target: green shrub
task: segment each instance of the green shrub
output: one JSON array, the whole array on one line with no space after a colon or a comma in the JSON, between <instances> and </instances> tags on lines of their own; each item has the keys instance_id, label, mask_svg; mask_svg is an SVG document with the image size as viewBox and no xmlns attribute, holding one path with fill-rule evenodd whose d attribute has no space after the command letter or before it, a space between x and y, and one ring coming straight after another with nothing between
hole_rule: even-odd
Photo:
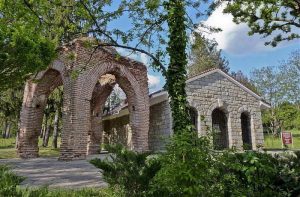
<instances>
[{"instance_id":1,"label":"green shrub","mask_svg":"<svg viewBox=\"0 0 300 197\"><path fill-rule=\"evenodd\" d=\"M161 163L161 168L151 182L151 189L148 194L152 196L193 196L191 197L203 196L207 197L212 196L248 196L246 197L267 196L298 196L300 193L299 170L300 162L300 154L297 153L298 156L273 156L269 154L252 151L247 151L240 154L234 150L225 150L221 152L213 151L210 136L203 136L199 138L196 133L182 133L174 136L169 145L165 154L161 155L160 159Z\"/></svg>"},{"instance_id":2,"label":"green shrub","mask_svg":"<svg viewBox=\"0 0 300 197\"><path fill-rule=\"evenodd\" d=\"M198 137L195 131L192 133L184 132L180 134L174 135L171 141L167 148L167 152L160 157L161 161L161 169L154 178L152 182L150 194L154 196L214 196L215 193L219 193L220 189L216 183L218 183L218 179L221 175L217 168L217 163L216 158L217 152L212 152L212 146L210 137L206 136Z\"/></svg>"},{"instance_id":3,"label":"green shrub","mask_svg":"<svg viewBox=\"0 0 300 197\"><path fill-rule=\"evenodd\" d=\"M16 197L21 196L19 192L17 191L17 187L23 179L23 178L17 176L12 172L10 170L7 166L3 165L0 165L0 196L11 197Z\"/></svg>"},{"instance_id":4,"label":"green shrub","mask_svg":"<svg viewBox=\"0 0 300 197\"><path fill-rule=\"evenodd\" d=\"M82 189L78 190L62 189L50 189L46 187L42 187L42 188L35 189L31 189L27 188L28 189L22 189L22 197L119 197L119 196L114 190L110 189Z\"/></svg>"},{"instance_id":5,"label":"green shrub","mask_svg":"<svg viewBox=\"0 0 300 197\"><path fill-rule=\"evenodd\" d=\"M112 186L116 186L122 188L125 196L147 196L162 197L166 196L171 197L185 196L198 197L232 196L259 197L295 197L300 195L300 153L295 153L295 155L277 155L273 156L269 154L254 151L238 152L233 149L218 151L213 150L211 136L206 136L198 137L196 132L191 133L183 132L173 136L167 147L167 151L159 155L151 156L147 153L137 153L130 151L119 145L108 147L108 150L113 154L111 160L102 161L98 159L90 161L96 166L102 170L105 180Z\"/></svg>"},{"instance_id":6,"label":"green shrub","mask_svg":"<svg viewBox=\"0 0 300 197\"><path fill-rule=\"evenodd\" d=\"M91 163L102 170L103 176L106 181L112 186L120 187L123 191L125 196L145 196L149 188L149 184L151 180L155 175L160 168L160 164L158 159L154 156L150 157L150 153L137 153L133 151L128 150L121 145L110 145L105 148L112 154L110 158L105 160L95 159L91 160Z\"/></svg>"}]
</instances>

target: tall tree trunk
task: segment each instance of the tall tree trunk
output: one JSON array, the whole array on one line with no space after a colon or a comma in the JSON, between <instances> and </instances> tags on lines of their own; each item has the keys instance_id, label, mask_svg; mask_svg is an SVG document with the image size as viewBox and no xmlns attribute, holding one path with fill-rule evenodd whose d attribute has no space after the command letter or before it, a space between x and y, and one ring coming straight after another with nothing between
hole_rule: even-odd
<instances>
[{"instance_id":1,"label":"tall tree trunk","mask_svg":"<svg viewBox=\"0 0 300 197\"><path fill-rule=\"evenodd\" d=\"M5 138L7 139L10 138L11 123L8 122L5 134Z\"/></svg>"},{"instance_id":2,"label":"tall tree trunk","mask_svg":"<svg viewBox=\"0 0 300 197\"><path fill-rule=\"evenodd\" d=\"M6 135L7 125L8 127L8 122L6 119L4 122L2 134L2 136L4 139Z\"/></svg>"},{"instance_id":3,"label":"tall tree trunk","mask_svg":"<svg viewBox=\"0 0 300 197\"><path fill-rule=\"evenodd\" d=\"M54 123L53 137L52 146L53 148L57 148L58 131L59 127L59 110L58 108L55 114Z\"/></svg>"},{"instance_id":4,"label":"tall tree trunk","mask_svg":"<svg viewBox=\"0 0 300 197\"><path fill-rule=\"evenodd\" d=\"M51 124L48 124L44 135L43 141L43 145L41 146L46 147L47 147L49 142L50 133L51 129Z\"/></svg>"},{"instance_id":5,"label":"tall tree trunk","mask_svg":"<svg viewBox=\"0 0 300 197\"><path fill-rule=\"evenodd\" d=\"M48 115L45 114L43 119L44 123L42 126L42 128L40 134L40 138L44 139L44 136L46 131L48 119Z\"/></svg>"}]
</instances>

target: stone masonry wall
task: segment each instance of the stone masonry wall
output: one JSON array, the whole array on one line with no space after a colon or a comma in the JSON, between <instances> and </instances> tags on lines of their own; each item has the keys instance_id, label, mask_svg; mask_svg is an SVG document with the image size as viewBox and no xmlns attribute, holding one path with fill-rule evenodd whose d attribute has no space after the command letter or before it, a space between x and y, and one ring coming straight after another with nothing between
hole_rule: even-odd
<instances>
[{"instance_id":1,"label":"stone masonry wall","mask_svg":"<svg viewBox=\"0 0 300 197\"><path fill-rule=\"evenodd\" d=\"M103 129L104 133L103 140L104 143L112 144L116 143L121 144L125 146L130 149L132 148L132 133L131 128L129 122L129 115L125 115L125 116L120 117L110 120L106 120L102 121Z\"/></svg>"},{"instance_id":2,"label":"stone masonry wall","mask_svg":"<svg viewBox=\"0 0 300 197\"><path fill-rule=\"evenodd\" d=\"M149 150L154 151L160 151L165 149L165 145L171 134L171 117L170 113L171 113L168 101L167 100L160 103L150 106L150 120L149 137L148 135L149 143ZM104 132L105 133L103 141L105 143L121 143L131 149L131 129L129 121L129 115L124 116L109 120L104 120L102 124L103 124Z\"/></svg>"},{"instance_id":3,"label":"stone masonry wall","mask_svg":"<svg viewBox=\"0 0 300 197\"><path fill-rule=\"evenodd\" d=\"M171 124L171 113L170 106L168 100L166 100L162 102L154 105L150 107L150 118L149 139L149 149L155 151L160 151L165 149L165 145L167 141L171 134L172 125Z\"/></svg>"}]
</instances>

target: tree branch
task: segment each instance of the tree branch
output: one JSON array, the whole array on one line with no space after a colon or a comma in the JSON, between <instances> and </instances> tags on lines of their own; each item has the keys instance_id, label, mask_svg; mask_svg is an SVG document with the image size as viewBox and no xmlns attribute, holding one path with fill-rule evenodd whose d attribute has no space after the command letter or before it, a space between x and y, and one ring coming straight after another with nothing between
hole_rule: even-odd
<instances>
[{"instance_id":1,"label":"tree branch","mask_svg":"<svg viewBox=\"0 0 300 197\"><path fill-rule=\"evenodd\" d=\"M159 67L159 69L162 73L163 76L166 76L167 72L165 67L164 66L154 55L149 52L146 51L142 49L139 49L137 48L124 45L116 44L102 43L104 44L97 44L99 45L95 48L98 48L108 46L120 48L122 48L135 51L138 52L148 55Z\"/></svg>"},{"instance_id":2,"label":"tree branch","mask_svg":"<svg viewBox=\"0 0 300 197\"><path fill-rule=\"evenodd\" d=\"M117 43L110 35L105 32L106 31L101 30L100 26L97 21L97 20L94 15L93 15L91 11L82 0L78 1L83 5L84 9L86 10L96 26L98 31L99 32L108 38L112 43L117 44Z\"/></svg>"}]
</instances>

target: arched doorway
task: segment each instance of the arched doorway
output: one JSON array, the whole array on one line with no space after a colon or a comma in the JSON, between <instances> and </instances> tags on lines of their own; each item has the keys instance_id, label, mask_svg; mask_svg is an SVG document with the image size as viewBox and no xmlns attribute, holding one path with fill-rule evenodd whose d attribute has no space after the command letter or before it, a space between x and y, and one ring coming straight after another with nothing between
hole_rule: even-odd
<instances>
[{"instance_id":1,"label":"arched doorway","mask_svg":"<svg viewBox=\"0 0 300 197\"><path fill-rule=\"evenodd\" d=\"M243 112L241 115L241 122L242 136L243 146L244 150L248 150L252 149L251 136L251 118L249 113L247 112Z\"/></svg>"},{"instance_id":2,"label":"arched doorway","mask_svg":"<svg viewBox=\"0 0 300 197\"><path fill-rule=\"evenodd\" d=\"M225 112L219 108L216 108L212 113L212 121L213 139L213 143L214 149L218 150L222 150L223 149L228 148L228 135L227 118Z\"/></svg>"},{"instance_id":3,"label":"arched doorway","mask_svg":"<svg viewBox=\"0 0 300 197\"><path fill-rule=\"evenodd\" d=\"M146 79L146 67L139 68L139 75L134 75L134 70L129 68L130 65L126 65L116 63L104 62L96 65L82 75L83 83L81 84L82 90L79 98L84 98L83 102L87 101L91 101L91 103L86 103L90 106L83 104L77 107L82 113L91 114L88 116L82 116L82 122L90 121L91 124L85 128L82 132L87 134L87 154L91 154L96 153L101 141L103 125L99 126L101 122L101 115L103 107L115 84L118 84L125 94L128 102L129 120L130 127L132 131L132 149L136 151L147 151L148 149L149 112L148 88ZM110 76L114 78L113 83L109 83L103 84L99 83L100 79L105 76ZM138 78L144 76L144 80L138 80Z\"/></svg>"},{"instance_id":4,"label":"arched doorway","mask_svg":"<svg viewBox=\"0 0 300 197\"><path fill-rule=\"evenodd\" d=\"M198 114L197 110L193 107L189 107L188 110L189 110L189 114L191 119L191 122L194 127L195 131L198 131Z\"/></svg>"}]
</instances>

